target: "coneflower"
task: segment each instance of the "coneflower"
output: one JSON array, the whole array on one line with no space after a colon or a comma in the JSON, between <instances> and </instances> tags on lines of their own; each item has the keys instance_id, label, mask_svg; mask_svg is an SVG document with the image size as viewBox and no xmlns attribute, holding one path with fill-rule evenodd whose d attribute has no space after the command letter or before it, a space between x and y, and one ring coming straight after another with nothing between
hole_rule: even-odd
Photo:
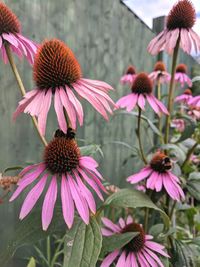
<instances>
[{"instance_id":1,"label":"coneflower","mask_svg":"<svg viewBox=\"0 0 200 267\"><path fill-rule=\"evenodd\" d=\"M149 77L154 83L159 80L161 84L165 84L169 83L170 79L171 79L171 75L166 71L166 67L165 64L161 61L159 61L155 64L153 72L152 71L149 75Z\"/></svg>"},{"instance_id":2,"label":"coneflower","mask_svg":"<svg viewBox=\"0 0 200 267\"><path fill-rule=\"evenodd\" d=\"M26 57L30 64L33 64L34 58L34 56L36 52L37 47L35 43L25 37L21 34L21 26L19 21L17 17L5 4L1 2L0 5L0 48L2 55L2 56L4 63L8 63L8 59L5 47L7 45L9 45L13 53L14 52L21 59L23 55Z\"/></svg>"},{"instance_id":3,"label":"coneflower","mask_svg":"<svg viewBox=\"0 0 200 267\"><path fill-rule=\"evenodd\" d=\"M43 135L45 134L47 115L51 105L52 98L54 95L54 106L57 116L59 126L62 131L66 133L67 129L67 126L64 112L66 111L73 129L76 129L76 121L78 117L79 125L83 125L83 117L84 115L82 105L76 95L77 94L81 97L86 99L105 119L108 119L107 112L112 113L112 111L109 105L110 103L114 108L115 104L108 95L108 91L113 89L112 87L106 83L101 81L93 80L82 78L82 73L80 65L72 51L62 41L55 39L49 41L45 41L39 48L36 54L33 69L33 78L36 84L36 89L26 93L23 100L20 101L17 110L15 111L14 118L16 118L21 112L28 113L39 118L38 119L39 129Z\"/></svg>"},{"instance_id":4,"label":"coneflower","mask_svg":"<svg viewBox=\"0 0 200 267\"><path fill-rule=\"evenodd\" d=\"M134 66L132 65L130 65L127 69L126 74L121 77L120 82L123 84L127 84L132 85L136 77L136 70Z\"/></svg>"}]
</instances>

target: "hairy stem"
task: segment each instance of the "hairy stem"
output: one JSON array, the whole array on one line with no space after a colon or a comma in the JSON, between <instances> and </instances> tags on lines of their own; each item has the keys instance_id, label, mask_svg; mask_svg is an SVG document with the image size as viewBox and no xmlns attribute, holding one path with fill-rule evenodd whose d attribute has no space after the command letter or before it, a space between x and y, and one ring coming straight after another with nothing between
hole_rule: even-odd
<instances>
[{"instance_id":1,"label":"hairy stem","mask_svg":"<svg viewBox=\"0 0 200 267\"><path fill-rule=\"evenodd\" d=\"M167 144L169 141L169 134L170 126L171 116L173 111L174 95L174 85L175 87L174 80L175 74L177 61L179 48L180 40L180 35L179 37L176 44L173 55L172 64L171 77L169 89L168 102L168 107L169 115L167 115L166 122L165 142Z\"/></svg>"},{"instance_id":2,"label":"hairy stem","mask_svg":"<svg viewBox=\"0 0 200 267\"><path fill-rule=\"evenodd\" d=\"M8 59L13 72L19 87L20 91L23 97L26 93L26 91L21 78L18 71L12 55L9 45L6 44L5 47ZM32 121L36 129L40 139L44 145L45 147L48 144L44 136L43 137L39 129L37 121L35 116L30 116L32 117Z\"/></svg>"},{"instance_id":3,"label":"hairy stem","mask_svg":"<svg viewBox=\"0 0 200 267\"><path fill-rule=\"evenodd\" d=\"M139 145L139 147L142 159L145 164L147 164L147 161L145 156L144 154L141 138L141 113L142 111L140 107L137 108L139 109L138 116L138 120L137 133Z\"/></svg>"}]
</instances>

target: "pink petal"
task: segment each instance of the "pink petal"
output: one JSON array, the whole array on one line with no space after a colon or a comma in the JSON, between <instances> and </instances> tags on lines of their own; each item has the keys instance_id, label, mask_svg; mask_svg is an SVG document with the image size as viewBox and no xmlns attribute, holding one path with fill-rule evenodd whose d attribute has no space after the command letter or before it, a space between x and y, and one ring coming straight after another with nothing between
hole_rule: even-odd
<instances>
[{"instance_id":1,"label":"pink petal","mask_svg":"<svg viewBox=\"0 0 200 267\"><path fill-rule=\"evenodd\" d=\"M94 198L92 194L89 190L84 184L79 176L78 172L74 170L73 172L76 178L78 186L82 194L82 195L86 200L91 211L95 214L96 212L96 206Z\"/></svg>"},{"instance_id":2,"label":"pink petal","mask_svg":"<svg viewBox=\"0 0 200 267\"><path fill-rule=\"evenodd\" d=\"M43 191L47 180L48 174L45 174L40 180L32 189L28 194L23 204L21 209L20 216L19 216L21 220L27 216L35 205L41 195Z\"/></svg>"},{"instance_id":3,"label":"pink petal","mask_svg":"<svg viewBox=\"0 0 200 267\"><path fill-rule=\"evenodd\" d=\"M45 91L38 91L34 98L32 100L24 110L24 113L27 113L31 115L32 116L38 116L40 112L43 107L45 95Z\"/></svg>"},{"instance_id":4,"label":"pink petal","mask_svg":"<svg viewBox=\"0 0 200 267\"><path fill-rule=\"evenodd\" d=\"M126 225L133 223L133 219L132 216L128 215L126 222Z\"/></svg>"},{"instance_id":5,"label":"pink petal","mask_svg":"<svg viewBox=\"0 0 200 267\"><path fill-rule=\"evenodd\" d=\"M38 166L33 172L29 173L22 178L19 182L18 184L19 184L17 189L16 190L13 194L9 201L11 202L12 201L17 198L22 191L36 179L40 176L40 174L44 171L45 167L43 164L42 166Z\"/></svg>"},{"instance_id":6,"label":"pink petal","mask_svg":"<svg viewBox=\"0 0 200 267\"><path fill-rule=\"evenodd\" d=\"M159 108L161 112L167 115L169 115L169 113L167 109L164 104L160 101L154 96L152 95L151 97L153 98L155 103L156 103Z\"/></svg>"},{"instance_id":7,"label":"pink petal","mask_svg":"<svg viewBox=\"0 0 200 267\"><path fill-rule=\"evenodd\" d=\"M139 94L138 101L139 102L137 102L139 107L143 110L144 110L145 104L145 99L143 95L141 94Z\"/></svg>"},{"instance_id":8,"label":"pink petal","mask_svg":"<svg viewBox=\"0 0 200 267\"><path fill-rule=\"evenodd\" d=\"M178 201L180 200L179 193L177 189L174 185L170 178L167 174L168 173L166 173L163 178L163 182L165 189L171 198Z\"/></svg>"},{"instance_id":9,"label":"pink petal","mask_svg":"<svg viewBox=\"0 0 200 267\"><path fill-rule=\"evenodd\" d=\"M66 121L63 110L63 106L60 98L59 90L58 88L55 92L54 101L54 105L58 121L59 126L61 130L65 133L67 132L67 126Z\"/></svg>"},{"instance_id":10,"label":"pink petal","mask_svg":"<svg viewBox=\"0 0 200 267\"><path fill-rule=\"evenodd\" d=\"M130 253L131 257L131 263L132 263L131 267L138 267L137 261L135 256L134 253Z\"/></svg>"},{"instance_id":11,"label":"pink petal","mask_svg":"<svg viewBox=\"0 0 200 267\"><path fill-rule=\"evenodd\" d=\"M155 260L144 250L142 252L143 255L149 263L151 265L149 266L156 267L158 266Z\"/></svg>"},{"instance_id":12,"label":"pink petal","mask_svg":"<svg viewBox=\"0 0 200 267\"><path fill-rule=\"evenodd\" d=\"M62 175L61 188L61 194L62 206L63 216L66 223L69 229L72 227L74 219L74 204L70 189L69 188L68 182L66 176L64 175Z\"/></svg>"},{"instance_id":13,"label":"pink petal","mask_svg":"<svg viewBox=\"0 0 200 267\"><path fill-rule=\"evenodd\" d=\"M147 180L146 187L153 190L155 189L155 184L158 179L161 180L161 184L162 182L162 180L160 174L155 171L153 171L149 178Z\"/></svg>"},{"instance_id":14,"label":"pink petal","mask_svg":"<svg viewBox=\"0 0 200 267\"><path fill-rule=\"evenodd\" d=\"M51 222L53 216L54 208L56 202L57 196L57 177L55 176L53 176L50 184L46 194L45 197L42 208L42 226L44 231L46 231L48 227Z\"/></svg>"},{"instance_id":15,"label":"pink petal","mask_svg":"<svg viewBox=\"0 0 200 267\"><path fill-rule=\"evenodd\" d=\"M109 229L116 233L120 233L121 229L118 225L113 223L112 221L105 217L102 217L101 219L104 225Z\"/></svg>"},{"instance_id":16,"label":"pink petal","mask_svg":"<svg viewBox=\"0 0 200 267\"><path fill-rule=\"evenodd\" d=\"M66 91L67 91L68 96L69 100L73 105L77 113L78 119L81 127L83 124L83 117L84 117L82 105L81 104L70 88L68 87Z\"/></svg>"},{"instance_id":17,"label":"pink petal","mask_svg":"<svg viewBox=\"0 0 200 267\"><path fill-rule=\"evenodd\" d=\"M79 214L80 214L81 217L86 224L89 224L89 211L88 206L86 201L82 196L79 191L79 187L77 186L75 181L73 180L72 176L68 174L68 181L70 188L71 194L74 201Z\"/></svg>"},{"instance_id":18,"label":"pink petal","mask_svg":"<svg viewBox=\"0 0 200 267\"><path fill-rule=\"evenodd\" d=\"M148 254L149 255L155 260L160 267L164 267L164 266L156 254L154 253L149 249L145 247L144 249Z\"/></svg>"},{"instance_id":19,"label":"pink petal","mask_svg":"<svg viewBox=\"0 0 200 267\"><path fill-rule=\"evenodd\" d=\"M70 102L68 97L64 89L62 88L60 88L60 98L63 105L64 106L70 121L72 125L72 128L75 129L76 129L76 113L74 108L71 102ZM67 91L67 88L66 89Z\"/></svg>"},{"instance_id":20,"label":"pink petal","mask_svg":"<svg viewBox=\"0 0 200 267\"><path fill-rule=\"evenodd\" d=\"M125 267L126 259L126 254L124 250L118 260L117 265L116 263L116 267Z\"/></svg>"},{"instance_id":21,"label":"pink petal","mask_svg":"<svg viewBox=\"0 0 200 267\"><path fill-rule=\"evenodd\" d=\"M131 183L132 184L138 183L140 181L146 178L152 171L152 170L148 165L147 167L143 168L140 172L134 175L132 175L127 178L127 181Z\"/></svg>"},{"instance_id":22,"label":"pink petal","mask_svg":"<svg viewBox=\"0 0 200 267\"><path fill-rule=\"evenodd\" d=\"M51 105L52 93L51 89L49 89L46 93L45 97L44 98L43 106L40 113L38 117L38 125L42 135L45 135L46 125L47 115Z\"/></svg>"},{"instance_id":23,"label":"pink petal","mask_svg":"<svg viewBox=\"0 0 200 267\"><path fill-rule=\"evenodd\" d=\"M83 176L84 179L96 193L98 196L102 201L104 200L102 195L99 189L97 184L91 179L90 179L82 169L78 168L79 173Z\"/></svg>"},{"instance_id":24,"label":"pink petal","mask_svg":"<svg viewBox=\"0 0 200 267\"><path fill-rule=\"evenodd\" d=\"M159 114L159 108L157 104L152 96L153 95L146 95L148 103L149 103L152 108L155 112L155 113Z\"/></svg>"},{"instance_id":25,"label":"pink petal","mask_svg":"<svg viewBox=\"0 0 200 267\"><path fill-rule=\"evenodd\" d=\"M1 35L0 37L0 50L2 46L3 43Z\"/></svg>"},{"instance_id":26,"label":"pink petal","mask_svg":"<svg viewBox=\"0 0 200 267\"><path fill-rule=\"evenodd\" d=\"M15 47L17 48L18 47L18 43L16 39L15 39L13 34L10 34L4 33L2 34L3 38L4 39L14 46Z\"/></svg>"},{"instance_id":27,"label":"pink petal","mask_svg":"<svg viewBox=\"0 0 200 267\"><path fill-rule=\"evenodd\" d=\"M106 256L106 257L103 261L100 267L109 267L116 258L118 256L119 252L119 250L116 250L114 251Z\"/></svg>"},{"instance_id":28,"label":"pink petal","mask_svg":"<svg viewBox=\"0 0 200 267\"><path fill-rule=\"evenodd\" d=\"M127 225L126 224L123 218L120 218L119 220L119 224L121 228L123 228Z\"/></svg>"},{"instance_id":29,"label":"pink petal","mask_svg":"<svg viewBox=\"0 0 200 267\"><path fill-rule=\"evenodd\" d=\"M102 235L105 236L111 236L115 233L114 232L105 228L101 228Z\"/></svg>"},{"instance_id":30,"label":"pink petal","mask_svg":"<svg viewBox=\"0 0 200 267\"><path fill-rule=\"evenodd\" d=\"M146 241L145 244L145 246L154 251L160 254L165 257L169 257L169 255L162 250L165 248L164 246L152 241Z\"/></svg>"},{"instance_id":31,"label":"pink petal","mask_svg":"<svg viewBox=\"0 0 200 267\"><path fill-rule=\"evenodd\" d=\"M141 266L146 267L153 267L151 266L150 266L144 256L139 252L137 253L138 261L139 262Z\"/></svg>"}]
</instances>

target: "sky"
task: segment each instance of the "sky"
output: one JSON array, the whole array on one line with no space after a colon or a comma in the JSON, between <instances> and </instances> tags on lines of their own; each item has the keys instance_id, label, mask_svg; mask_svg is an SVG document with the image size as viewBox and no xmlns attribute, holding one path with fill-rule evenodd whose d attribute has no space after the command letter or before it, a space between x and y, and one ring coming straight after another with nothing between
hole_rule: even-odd
<instances>
[{"instance_id":1,"label":"sky","mask_svg":"<svg viewBox=\"0 0 200 267\"><path fill-rule=\"evenodd\" d=\"M158 17L163 15L167 15L172 7L177 1L178 0L123 0L123 2L139 16L148 26L152 28L152 20L154 17ZM200 36L200 0L191 0L192 4L193 3L197 13L197 20L193 30L197 31Z\"/></svg>"}]
</instances>

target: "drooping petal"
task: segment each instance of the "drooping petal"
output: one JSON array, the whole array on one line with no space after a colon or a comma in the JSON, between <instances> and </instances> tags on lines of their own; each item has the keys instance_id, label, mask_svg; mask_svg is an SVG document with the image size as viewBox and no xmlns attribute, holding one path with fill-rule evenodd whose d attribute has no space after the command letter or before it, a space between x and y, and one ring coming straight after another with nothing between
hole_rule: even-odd
<instances>
[{"instance_id":1,"label":"drooping petal","mask_svg":"<svg viewBox=\"0 0 200 267\"><path fill-rule=\"evenodd\" d=\"M143 168L139 173L132 175L127 178L127 181L131 183L132 184L138 183L139 182L144 179L148 176L149 176L152 171L152 169L148 166L144 168Z\"/></svg>"},{"instance_id":2,"label":"drooping petal","mask_svg":"<svg viewBox=\"0 0 200 267\"><path fill-rule=\"evenodd\" d=\"M50 184L46 194L45 197L42 208L42 226L44 231L46 231L48 227L51 222L53 216L54 208L56 202L57 196L57 177L55 176L53 176Z\"/></svg>"},{"instance_id":3,"label":"drooping petal","mask_svg":"<svg viewBox=\"0 0 200 267\"><path fill-rule=\"evenodd\" d=\"M75 203L76 209L77 207L78 212L83 220L86 224L89 224L89 211L88 206L86 201L82 196L79 191L79 189L76 183L72 177L72 176L68 174L67 179L68 177L68 182L69 184L72 197Z\"/></svg>"},{"instance_id":4,"label":"drooping petal","mask_svg":"<svg viewBox=\"0 0 200 267\"><path fill-rule=\"evenodd\" d=\"M125 267L126 259L126 253L127 252L123 251L119 258L117 262L116 267Z\"/></svg>"},{"instance_id":5,"label":"drooping petal","mask_svg":"<svg viewBox=\"0 0 200 267\"><path fill-rule=\"evenodd\" d=\"M139 94L138 101L139 102L137 102L139 107L143 110L144 110L145 104L145 99L143 95L144 94Z\"/></svg>"},{"instance_id":6,"label":"drooping petal","mask_svg":"<svg viewBox=\"0 0 200 267\"><path fill-rule=\"evenodd\" d=\"M117 233L120 233L121 230L119 226L118 225L113 223L112 221L105 217L101 217L103 218L101 219L104 225L109 229Z\"/></svg>"},{"instance_id":7,"label":"drooping petal","mask_svg":"<svg viewBox=\"0 0 200 267\"><path fill-rule=\"evenodd\" d=\"M54 101L54 106L56 113L58 121L59 126L61 130L65 133L67 132L67 126L66 121L63 110L63 106L60 98L59 90L58 88L55 92Z\"/></svg>"},{"instance_id":8,"label":"drooping petal","mask_svg":"<svg viewBox=\"0 0 200 267\"><path fill-rule=\"evenodd\" d=\"M146 241L145 244L145 246L154 251L160 254L165 257L169 257L169 255L165 252L163 251L165 247L164 246L153 241Z\"/></svg>"},{"instance_id":9,"label":"drooping petal","mask_svg":"<svg viewBox=\"0 0 200 267\"><path fill-rule=\"evenodd\" d=\"M74 204L70 189L68 183L66 176L63 173L62 177L61 186L61 192L62 210L64 219L69 229L71 228L74 220Z\"/></svg>"},{"instance_id":10,"label":"drooping petal","mask_svg":"<svg viewBox=\"0 0 200 267\"><path fill-rule=\"evenodd\" d=\"M149 255L155 260L160 267L164 267L163 263L161 261L156 254L146 247L144 247L144 249L148 254Z\"/></svg>"},{"instance_id":11,"label":"drooping petal","mask_svg":"<svg viewBox=\"0 0 200 267\"><path fill-rule=\"evenodd\" d=\"M44 174L44 175L40 180L32 189L28 194L26 198L25 199L20 212L20 216L19 216L21 220L26 217L33 208L41 195L43 191L47 180L48 174Z\"/></svg>"},{"instance_id":12,"label":"drooping petal","mask_svg":"<svg viewBox=\"0 0 200 267\"><path fill-rule=\"evenodd\" d=\"M116 250L114 251L106 256L106 257L103 261L100 267L109 267L116 258L118 256L119 252L119 250Z\"/></svg>"}]
</instances>

